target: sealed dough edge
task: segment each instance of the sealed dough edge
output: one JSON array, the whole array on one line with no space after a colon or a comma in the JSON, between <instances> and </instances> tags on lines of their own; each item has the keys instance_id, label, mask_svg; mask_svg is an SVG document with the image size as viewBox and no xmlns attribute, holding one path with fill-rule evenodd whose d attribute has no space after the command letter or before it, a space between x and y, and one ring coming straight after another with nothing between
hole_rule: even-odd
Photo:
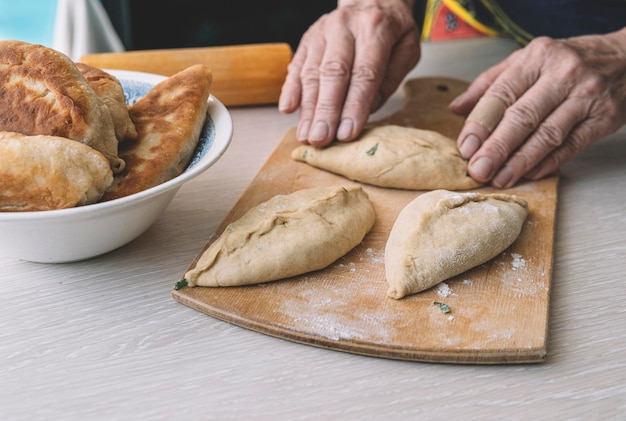
<instances>
[{"instance_id":1,"label":"sealed dough edge","mask_svg":"<svg viewBox=\"0 0 626 421\"><path fill-rule=\"evenodd\" d=\"M384 125L366 129L359 138L351 142L335 142L324 148L319 148L309 145L300 145L291 151L291 159L343 176L352 180L380 187L413 190L433 190L437 189L458 190L471 190L484 185L470 178L467 172L467 161L460 154L454 140L434 131L394 125Z\"/></svg>"},{"instance_id":2,"label":"sealed dough edge","mask_svg":"<svg viewBox=\"0 0 626 421\"><path fill-rule=\"evenodd\" d=\"M385 274L389 287L387 296L397 299L423 291L445 280L490 260L508 248L518 237L528 214L528 203L521 197L503 193L486 194L474 192L453 192L445 190L436 190L422 194L408 204L399 214L390 232L385 249Z\"/></svg>"},{"instance_id":3,"label":"sealed dough edge","mask_svg":"<svg viewBox=\"0 0 626 421\"><path fill-rule=\"evenodd\" d=\"M229 224L224 231L201 255L193 267L183 275L189 287L200 286L212 287L250 285L282 279L325 268L357 246L371 229L375 220L374 208L366 192L359 186L332 186L305 189L284 195L277 195L247 211L240 219Z\"/></svg>"}]
</instances>

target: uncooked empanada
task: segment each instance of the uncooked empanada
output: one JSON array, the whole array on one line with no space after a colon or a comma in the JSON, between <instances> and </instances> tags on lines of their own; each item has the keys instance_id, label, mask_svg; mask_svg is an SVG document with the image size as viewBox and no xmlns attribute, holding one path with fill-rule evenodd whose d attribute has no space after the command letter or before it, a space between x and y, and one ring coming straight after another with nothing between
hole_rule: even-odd
<instances>
[{"instance_id":1,"label":"uncooked empanada","mask_svg":"<svg viewBox=\"0 0 626 421\"><path fill-rule=\"evenodd\" d=\"M238 220L228 225L224 231L201 255L193 268L185 273L184 278L189 286L235 286L261 283L290 277L325 268L359 244L374 224L375 213L367 194L360 186L333 186L300 190L286 195L278 195L252 208Z\"/></svg>"},{"instance_id":2,"label":"uncooked empanada","mask_svg":"<svg viewBox=\"0 0 626 421\"><path fill-rule=\"evenodd\" d=\"M407 295L417 293L490 260L509 247L518 237L528 213L528 205L525 200L514 195L500 193L488 194L473 192L453 192L445 190L436 190L419 195L401 211L392 228L385 249L385 266L386 278L389 285L388 294L391 298L399 299Z\"/></svg>"},{"instance_id":3,"label":"uncooked empanada","mask_svg":"<svg viewBox=\"0 0 626 421\"><path fill-rule=\"evenodd\" d=\"M28 136L11 132L0 132L0 211L37 211L67 208L96 202L113 180L113 174L108 160L103 154L84 144L70 139L55 136L39 135Z\"/></svg>"},{"instance_id":4,"label":"uncooked empanada","mask_svg":"<svg viewBox=\"0 0 626 421\"><path fill-rule=\"evenodd\" d=\"M388 125L367 129L357 140L350 142L336 142L325 148L321 149L306 145L299 146L293 150L291 155L294 160L305 162L311 165L357 181L382 187L415 190L432 190L436 189L465 190L477 188L482 185L467 174L467 162L460 154L453 140L436 132L394 125Z\"/></svg>"}]
</instances>

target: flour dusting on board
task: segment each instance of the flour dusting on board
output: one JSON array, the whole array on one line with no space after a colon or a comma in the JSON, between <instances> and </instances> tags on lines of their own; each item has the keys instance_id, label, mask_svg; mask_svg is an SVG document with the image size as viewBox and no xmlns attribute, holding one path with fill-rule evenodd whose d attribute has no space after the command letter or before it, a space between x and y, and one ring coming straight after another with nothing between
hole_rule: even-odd
<instances>
[{"instance_id":1,"label":"flour dusting on board","mask_svg":"<svg viewBox=\"0 0 626 421\"><path fill-rule=\"evenodd\" d=\"M546 282L541 276L545 276L545 272L532 276L528 276L529 270L534 269L529 266L533 259L528 260L518 253L510 253L510 267L504 261L499 263L504 269L501 278L501 282L509 288L509 292L517 296L535 296L543 292L547 291L547 286Z\"/></svg>"},{"instance_id":2,"label":"flour dusting on board","mask_svg":"<svg viewBox=\"0 0 626 421\"><path fill-rule=\"evenodd\" d=\"M359 257L359 261L364 261L373 265L380 265L384 264L384 255L382 251L378 251L370 247L365 249L365 254Z\"/></svg>"},{"instance_id":3,"label":"flour dusting on board","mask_svg":"<svg viewBox=\"0 0 626 421\"><path fill-rule=\"evenodd\" d=\"M348 268L349 271L354 272L356 271L356 267L354 263L352 262L350 262L346 264L342 263L338 263L335 267L340 269L343 268Z\"/></svg>"},{"instance_id":4,"label":"flour dusting on board","mask_svg":"<svg viewBox=\"0 0 626 421\"><path fill-rule=\"evenodd\" d=\"M516 253L512 253L511 255L512 259L512 265L514 270L527 268L526 267L527 262L520 254Z\"/></svg>"},{"instance_id":5,"label":"flour dusting on board","mask_svg":"<svg viewBox=\"0 0 626 421\"><path fill-rule=\"evenodd\" d=\"M320 289L320 280L314 277L304 276L293 289L294 295L283 299L274 309L276 313L291 320L289 324L297 326L304 331L314 332L321 337L334 341L368 340L373 339L381 343L388 343L398 328L402 328L407 322L400 313L389 312L386 308L387 304L396 304L386 299L386 282L381 278L374 278L366 267L360 260L356 263L350 260L350 257L344 257L334 264L334 278L324 281ZM362 300L381 304L363 311L354 311ZM372 249L366 249L364 259L378 259L378 254ZM355 296L355 290L360 293Z\"/></svg>"},{"instance_id":6,"label":"flour dusting on board","mask_svg":"<svg viewBox=\"0 0 626 421\"><path fill-rule=\"evenodd\" d=\"M369 267L382 267L384 264L384 255L383 251L375 250L374 248L368 247L364 251L358 258L358 262L359 264L363 263L361 270L365 272L370 272ZM343 257L336 262L334 267L337 269L347 269L351 272L356 272L357 263L353 262L346 262L347 258Z\"/></svg>"},{"instance_id":7,"label":"flour dusting on board","mask_svg":"<svg viewBox=\"0 0 626 421\"><path fill-rule=\"evenodd\" d=\"M444 298L449 296L453 294L453 291L447 283L443 282L437 284L434 288L437 295Z\"/></svg>"}]
</instances>

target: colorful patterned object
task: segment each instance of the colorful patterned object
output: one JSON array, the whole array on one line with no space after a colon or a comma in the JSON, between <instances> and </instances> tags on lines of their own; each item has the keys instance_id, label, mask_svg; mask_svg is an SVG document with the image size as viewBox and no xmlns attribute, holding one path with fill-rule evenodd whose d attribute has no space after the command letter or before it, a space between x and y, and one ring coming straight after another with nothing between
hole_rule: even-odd
<instances>
[{"instance_id":1,"label":"colorful patterned object","mask_svg":"<svg viewBox=\"0 0 626 421\"><path fill-rule=\"evenodd\" d=\"M435 41L465 38L473 38L487 36L495 36L499 33L481 23L474 17L475 13L472 1L438 0L428 0L426 6L424 22L422 30L422 40Z\"/></svg>"},{"instance_id":2,"label":"colorful patterned object","mask_svg":"<svg viewBox=\"0 0 626 421\"><path fill-rule=\"evenodd\" d=\"M495 0L428 0L426 8L422 35L422 39L431 41L505 35L510 36L520 44L525 45L534 37L517 25L498 4Z\"/></svg>"}]
</instances>

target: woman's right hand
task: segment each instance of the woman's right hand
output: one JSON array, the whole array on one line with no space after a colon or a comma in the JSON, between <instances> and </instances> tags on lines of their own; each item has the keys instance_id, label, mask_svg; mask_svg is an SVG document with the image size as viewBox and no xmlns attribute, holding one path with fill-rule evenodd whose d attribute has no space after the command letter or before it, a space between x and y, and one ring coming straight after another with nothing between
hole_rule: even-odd
<instances>
[{"instance_id":1,"label":"woman's right hand","mask_svg":"<svg viewBox=\"0 0 626 421\"><path fill-rule=\"evenodd\" d=\"M413 0L339 0L337 9L321 17L305 32L290 64L279 102L279 110L284 113L293 113L300 107L300 113L296 136L299 141L319 147L326 146L336 138L340 141L352 141L361 133L371 113L381 107L397 88L407 74L418 62L420 56L419 31L412 15Z\"/></svg>"}]
</instances>

